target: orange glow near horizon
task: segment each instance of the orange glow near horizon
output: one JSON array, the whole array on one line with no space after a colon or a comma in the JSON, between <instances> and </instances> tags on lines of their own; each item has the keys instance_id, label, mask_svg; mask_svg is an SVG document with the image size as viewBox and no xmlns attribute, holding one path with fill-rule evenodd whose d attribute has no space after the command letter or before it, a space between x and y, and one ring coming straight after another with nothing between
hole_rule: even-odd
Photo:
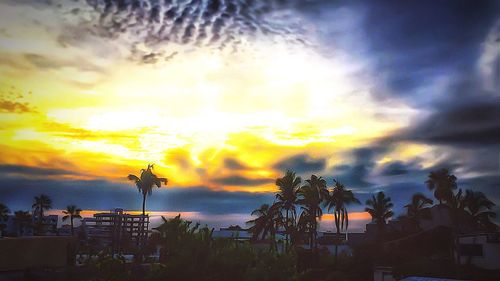
<instances>
[{"instance_id":1,"label":"orange glow near horizon","mask_svg":"<svg viewBox=\"0 0 500 281\"><path fill-rule=\"evenodd\" d=\"M349 212L348 217L349 215L349 220L371 220L371 216L366 212ZM327 214L323 214L323 216L321 218L322 221L334 221L334 215L329 213Z\"/></svg>"},{"instance_id":2,"label":"orange glow near horizon","mask_svg":"<svg viewBox=\"0 0 500 281\"><path fill-rule=\"evenodd\" d=\"M190 220L197 220L205 216L199 212L175 212L153 211L147 211L146 213L151 217L158 217L163 216L167 218L175 217L180 214L182 218ZM355 221L362 220L371 220L371 216L366 212L349 212L349 220ZM112 212L115 210L82 210L80 214L83 217L91 217L95 214L100 213L105 213ZM334 222L334 215L329 213L324 213L320 220L323 222ZM61 213L65 210L50 209L52 210L45 211L47 215L57 215L62 216L65 214ZM124 210L124 213L136 215L142 214L142 210Z\"/></svg>"}]
</instances>

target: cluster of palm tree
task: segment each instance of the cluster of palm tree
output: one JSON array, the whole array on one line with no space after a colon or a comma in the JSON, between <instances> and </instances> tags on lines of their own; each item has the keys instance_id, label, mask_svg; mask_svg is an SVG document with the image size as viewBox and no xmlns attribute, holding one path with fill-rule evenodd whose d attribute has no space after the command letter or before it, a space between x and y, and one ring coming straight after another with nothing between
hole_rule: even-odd
<instances>
[{"instance_id":1,"label":"cluster of palm tree","mask_svg":"<svg viewBox=\"0 0 500 281\"><path fill-rule=\"evenodd\" d=\"M49 210L52 208L52 201L49 196L45 195L46 194L42 194L39 196L35 196L33 205L32 206L33 212L33 216L36 221L36 232L39 234L44 232L44 221L43 223L44 215L44 211Z\"/></svg>"},{"instance_id":2,"label":"cluster of palm tree","mask_svg":"<svg viewBox=\"0 0 500 281\"><path fill-rule=\"evenodd\" d=\"M318 221L323 215L323 207L334 213L336 231L338 234L343 230L347 230L349 221L348 216L347 206L353 203L359 203L359 200L355 198L351 190L346 189L344 185L335 179L333 188L328 188L325 179L316 175L312 175L303 182L301 178L291 171L287 171L283 177L276 180L276 184L278 191L275 197L275 201L272 205L264 204L260 208L253 211L252 215L257 217L247 222L251 226L250 229L254 239L264 239L267 237L271 238L271 242L274 243L276 234L280 231L285 234L285 246L288 250L289 245L296 245L302 242L306 235L311 249L317 248L317 236Z\"/></svg>"},{"instance_id":3,"label":"cluster of palm tree","mask_svg":"<svg viewBox=\"0 0 500 281\"><path fill-rule=\"evenodd\" d=\"M391 218L394 214L392 210L393 204L390 197L386 197L384 192L380 191L375 195L372 196L372 198L366 201L367 208L366 206L365 211L371 215L373 221L378 225L380 229L383 229L385 224L387 223L387 220Z\"/></svg>"},{"instance_id":4,"label":"cluster of palm tree","mask_svg":"<svg viewBox=\"0 0 500 281\"><path fill-rule=\"evenodd\" d=\"M318 223L322 216L324 209L333 212L335 227L337 234L348 229L349 221L348 205L360 203L351 190L347 189L341 182L334 180L333 186L329 188L324 178L314 175L304 181L292 171L287 171L283 177L276 180L278 191L275 197L275 202L271 205L265 204L251 213L255 218L247 222L254 239L259 240L270 238L271 243L275 243L275 237L278 232L285 234L285 246L302 243L306 235L311 249L316 248L316 239ZM450 208L453 224L458 227L460 223L465 222L481 229L495 229L496 225L490 221L497 215L490 209L496 205L481 192L466 190L464 194L460 188L457 193L457 178L444 168L430 173L425 183L434 196L439 202L438 206ZM381 190L365 202L366 206L364 210L372 217L372 221L378 225L382 234L389 219L394 216L392 200ZM411 223L416 230L421 230L421 220L431 219L431 209L433 200L420 193L415 193L405 208L407 213L399 218Z\"/></svg>"},{"instance_id":5,"label":"cluster of palm tree","mask_svg":"<svg viewBox=\"0 0 500 281\"><path fill-rule=\"evenodd\" d=\"M82 210L75 205L68 205L65 210L62 211L64 215L62 218L62 221L66 221L66 220L70 219L70 223L71 231L72 236L74 236L74 219L82 219L82 217L80 214Z\"/></svg>"},{"instance_id":6,"label":"cluster of palm tree","mask_svg":"<svg viewBox=\"0 0 500 281\"><path fill-rule=\"evenodd\" d=\"M34 197L34 202L32 205L32 213L24 210L19 210L14 212L13 221L17 230L17 235L21 236L27 233L29 228L33 228L36 235L42 235L46 232L44 219L45 217L45 212L52 209L52 201L50 197L44 194ZM80 213L82 210L74 205L68 205L65 210L62 211L64 215L61 220L64 221L70 219L71 231L72 235L74 235L74 219L82 219ZM3 235L10 212L9 208L4 204L0 202L0 231Z\"/></svg>"},{"instance_id":7,"label":"cluster of palm tree","mask_svg":"<svg viewBox=\"0 0 500 281\"><path fill-rule=\"evenodd\" d=\"M465 223L481 229L492 229L497 228L495 224L491 222L491 219L496 217L496 213L491 210L495 205L492 201L487 198L485 194L479 191L465 190L465 195L461 188L456 193L453 191L457 189L457 178L446 169L441 169L430 173L426 182L429 189L434 191L434 195L439 202L439 205L448 207L451 212L451 217L454 225L458 228L459 224Z\"/></svg>"}]
</instances>

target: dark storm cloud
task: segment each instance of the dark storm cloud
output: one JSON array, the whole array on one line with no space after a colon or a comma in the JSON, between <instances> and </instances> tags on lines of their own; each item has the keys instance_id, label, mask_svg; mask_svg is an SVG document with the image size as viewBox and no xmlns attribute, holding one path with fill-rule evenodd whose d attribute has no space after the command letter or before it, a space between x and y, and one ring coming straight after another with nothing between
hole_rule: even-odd
<instances>
[{"instance_id":1,"label":"dark storm cloud","mask_svg":"<svg viewBox=\"0 0 500 281\"><path fill-rule=\"evenodd\" d=\"M174 210L181 209L185 211L201 211L209 213L216 213L220 214L227 213L249 213L264 203L272 203L274 196L270 193L260 193L238 192L214 191L201 187L197 188L185 188L169 189L165 190L164 202L168 209L172 209Z\"/></svg>"},{"instance_id":2,"label":"dark storm cloud","mask_svg":"<svg viewBox=\"0 0 500 281\"><path fill-rule=\"evenodd\" d=\"M66 180L44 179L31 179L23 177L15 177L11 176L7 177L4 174L0 176L0 200L11 207L11 209L30 209L32 203L33 197L42 193L51 197L53 202L53 208L63 208L69 204L76 204L85 209L98 209L105 210L121 206L136 209L140 209L140 202L135 202L137 198L137 190L131 186L117 185L104 180Z\"/></svg>"},{"instance_id":3,"label":"dark storm cloud","mask_svg":"<svg viewBox=\"0 0 500 281\"><path fill-rule=\"evenodd\" d=\"M353 162L349 164L345 164L334 166L332 171L333 175L328 177L329 181L336 179L348 186L354 188L365 188L373 186L373 184L370 179L371 170L376 166L375 158L389 149L384 146L374 146L372 147L368 147L355 149L348 154L353 160Z\"/></svg>"},{"instance_id":4,"label":"dark storm cloud","mask_svg":"<svg viewBox=\"0 0 500 281\"><path fill-rule=\"evenodd\" d=\"M284 172L290 170L299 173L299 174L311 172L320 172L325 169L326 163L326 159L322 158L314 158L307 154L300 154L284 159L283 159L273 165L273 168Z\"/></svg>"},{"instance_id":5,"label":"dark storm cloud","mask_svg":"<svg viewBox=\"0 0 500 281\"><path fill-rule=\"evenodd\" d=\"M236 159L232 158L228 158L224 159L224 167L228 169L235 170L244 170L248 168L243 164Z\"/></svg>"},{"instance_id":6,"label":"dark storm cloud","mask_svg":"<svg viewBox=\"0 0 500 281\"><path fill-rule=\"evenodd\" d=\"M366 9L366 18L363 28L366 35L371 57L375 60L377 73L380 73L380 78L385 80L395 95L408 97L409 102L420 102L417 91L425 88L434 79L457 72L468 71L475 66L477 57L484 39L499 14L499 8L498 1L450 1L434 1L430 3L425 1L388 1L383 4L371 2Z\"/></svg>"},{"instance_id":7,"label":"dark storm cloud","mask_svg":"<svg viewBox=\"0 0 500 281\"><path fill-rule=\"evenodd\" d=\"M380 173L381 175L390 176L402 175L407 174L412 167L412 165L409 165L401 161L394 161L384 165Z\"/></svg>"},{"instance_id":8,"label":"dark storm cloud","mask_svg":"<svg viewBox=\"0 0 500 281\"><path fill-rule=\"evenodd\" d=\"M18 165L0 164L0 175L4 176L7 175L19 175L27 177L40 176L51 176L72 175L79 175L76 172L62 169L46 168L34 167Z\"/></svg>"},{"instance_id":9,"label":"dark storm cloud","mask_svg":"<svg viewBox=\"0 0 500 281\"><path fill-rule=\"evenodd\" d=\"M246 186L261 185L267 183L269 183L273 181L272 179L264 178L249 178L242 176L237 175L233 175L231 176L221 177L213 179L212 182L223 185L234 186Z\"/></svg>"},{"instance_id":10,"label":"dark storm cloud","mask_svg":"<svg viewBox=\"0 0 500 281\"><path fill-rule=\"evenodd\" d=\"M83 209L94 210L106 210L118 207L138 211L141 207L141 197L136 188L130 184L113 183L105 180L34 180L18 177L2 177L0 179L0 202L7 204L11 210L25 209L26 210L31 208L33 197L42 193L46 194L53 200L53 209L61 209L70 204L75 204ZM190 212L199 212L211 214L249 213L262 203L272 203L273 195L269 193L260 193L213 191L204 187L173 188L168 187L154 190L153 194L147 201L148 210L155 211Z\"/></svg>"},{"instance_id":11,"label":"dark storm cloud","mask_svg":"<svg viewBox=\"0 0 500 281\"><path fill-rule=\"evenodd\" d=\"M500 145L500 98L493 98L481 99L481 97L474 99L472 97L464 101L457 101L456 104L450 103L443 105L427 118L416 125L408 129L402 134L401 138L409 140L435 144L443 144L463 146L475 146L479 148L485 145Z\"/></svg>"},{"instance_id":12,"label":"dark storm cloud","mask_svg":"<svg viewBox=\"0 0 500 281\"><path fill-rule=\"evenodd\" d=\"M483 176L473 177L465 179L459 179L458 183L458 187L464 189L471 189L480 191L484 193L494 202L498 205L500 205L500 175L490 175L488 176Z\"/></svg>"}]
</instances>

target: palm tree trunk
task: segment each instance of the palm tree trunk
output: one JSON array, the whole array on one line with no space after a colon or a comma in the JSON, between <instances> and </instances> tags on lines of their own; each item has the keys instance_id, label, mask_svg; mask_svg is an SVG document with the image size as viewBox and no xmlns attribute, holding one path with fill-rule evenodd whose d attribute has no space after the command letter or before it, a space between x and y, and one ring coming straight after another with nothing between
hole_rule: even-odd
<instances>
[{"instance_id":1,"label":"palm tree trunk","mask_svg":"<svg viewBox=\"0 0 500 281\"><path fill-rule=\"evenodd\" d=\"M43 227L43 208L40 204L39 209L40 207L38 222L37 233L38 231L37 235L41 235Z\"/></svg>"},{"instance_id":2,"label":"palm tree trunk","mask_svg":"<svg viewBox=\"0 0 500 281\"><path fill-rule=\"evenodd\" d=\"M339 222L339 218L340 214L337 214L337 211L334 211L335 217L335 221L336 227L337 239L340 235ZM334 241L335 245L335 261L337 261L338 253L338 241L336 240Z\"/></svg>"},{"instance_id":3,"label":"palm tree trunk","mask_svg":"<svg viewBox=\"0 0 500 281\"><path fill-rule=\"evenodd\" d=\"M142 210L142 215L145 216L145 208L146 198L146 194L143 194Z\"/></svg>"},{"instance_id":4,"label":"palm tree trunk","mask_svg":"<svg viewBox=\"0 0 500 281\"><path fill-rule=\"evenodd\" d=\"M73 220L73 216L70 216L71 231L71 235L74 236L74 227Z\"/></svg>"},{"instance_id":5,"label":"palm tree trunk","mask_svg":"<svg viewBox=\"0 0 500 281\"><path fill-rule=\"evenodd\" d=\"M285 237L285 251L288 251L289 234L289 224L288 226L289 220L289 212L287 208L286 213L286 220L285 229L286 227L285 232L286 230Z\"/></svg>"},{"instance_id":6,"label":"palm tree trunk","mask_svg":"<svg viewBox=\"0 0 500 281\"><path fill-rule=\"evenodd\" d=\"M144 242L145 235L144 231L145 219L145 213L146 195L148 194L144 193L143 192L142 210L142 215L140 229L138 236L139 236L138 242L138 244L139 242L141 247L144 246ZM142 253L141 255L141 260L142 258Z\"/></svg>"}]
</instances>

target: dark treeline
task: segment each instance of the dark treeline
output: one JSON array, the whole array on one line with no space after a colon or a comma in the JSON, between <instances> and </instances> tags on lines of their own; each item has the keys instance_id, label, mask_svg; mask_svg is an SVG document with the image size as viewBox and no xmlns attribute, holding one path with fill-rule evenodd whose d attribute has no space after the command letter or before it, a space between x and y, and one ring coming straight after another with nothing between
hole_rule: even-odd
<instances>
[{"instance_id":1,"label":"dark treeline","mask_svg":"<svg viewBox=\"0 0 500 281\"><path fill-rule=\"evenodd\" d=\"M248 222L253 242L267 242L268 247L255 247L252 242L243 242L238 239L214 238L212 229L185 220L179 216L169 219L163 218L162 224L142 243L127 246L123 252L117 255L109 249L98 248L93 241L81 239L77 250L85 265L71 270L72 280L178 280L223 280L372 280L374 266L391 264L396 278L414 275L482 280L488 280L499 272L489 272L475 268L471 265L461 266L454 263L453 252L464 225L482 231L497 231L497 225L490 220L496 216L491 210L495 204L482 193L477 191L458 189L457 178L447 170L441 169L430 173L425 183L434 194L437 203L420 193L412 195L405 206L406 213L397 218L404 226L400 231L388 231L388 221L394 217L392 200L383 192L374 193L365 203L365 211L369 213L378 230L376 236L352 248L351 253L337 252L333 255L318 245L317 236L318 221L325 211L333 213L336 234L349 230L349 205L361 203L350 189L336 179L330 188L323 178L315 175L303 180L291 171L276 180L277 191L273 204L264 204L251 213L255 217ZM140 177L128 176L136 184L141 194L144 215L146 198L154 186L159 187L168 180L156 176L151 165L142 171ZM33 206L34 217L25 211L16 211L14 216L17 224L37 223L45 211L51 208L50 198L42 195L35 198ZM422 222L431 218L431 208L447 209L453 222L447 231L423 231ZM69 219L73 230L73 219L79 219L81 210L72 204L64 211L65 219ZM398 248L388 247L388 243L417 235L421 238ZM0 204L0 220L4 221L10 212L5 204ZM135 253L135 263L127 263L121 254ZM277 234L284 236L283 250L278 250ZM148 260L150 255L160 248L159 261ZM137 266L147 264L147 270ZM342 244L340 237L335 243Z\"/></svg>"}]
</instances>

